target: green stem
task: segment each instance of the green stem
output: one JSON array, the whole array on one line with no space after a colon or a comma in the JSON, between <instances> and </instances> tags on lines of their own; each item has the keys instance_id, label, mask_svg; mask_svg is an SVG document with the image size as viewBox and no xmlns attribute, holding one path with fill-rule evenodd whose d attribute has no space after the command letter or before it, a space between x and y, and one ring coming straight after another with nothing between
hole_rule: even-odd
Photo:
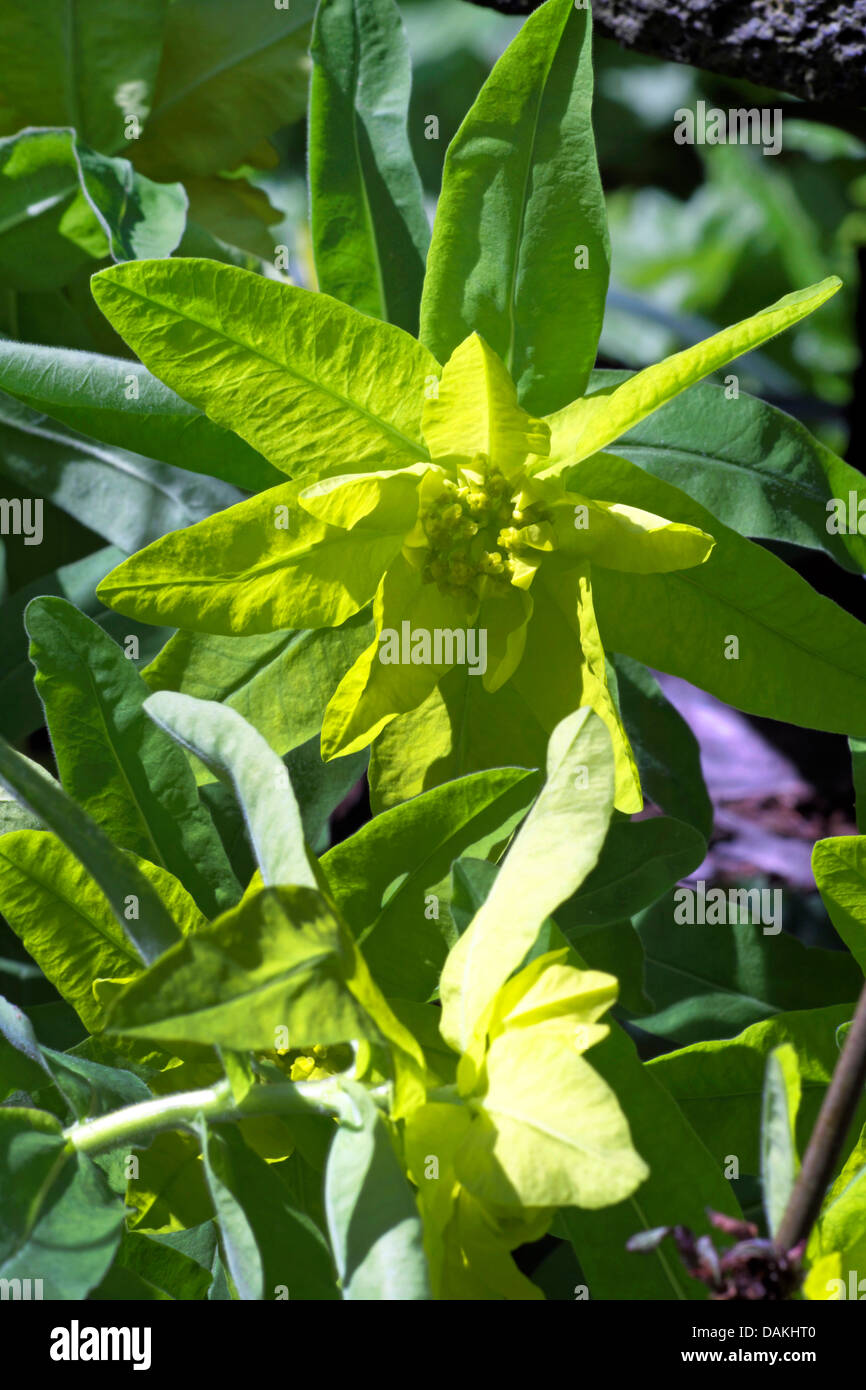
<instances>
[{"instance_id":1,"label":"green stem","mask_svg":"<svg viewBox=\"0 0 866 1390\"><path fill-rule=\"evenodd\" d=\"M67 1147L77 1152L90 1154L115 1148L124 1143L135 1143L163 1130L181 1127L201 1116L212 1122L231 1121L258 1114L327 1114L351 1126L356 1120L356 1111L350 1095L341 1086L338 1077L318 1081L253 1086L240 1103L233 1101L230 1083L225 1079L212 1087L155 1098L93 1119L76 1122L64 1131ZM370 1092L377 1103L386 1103L385 1092Z\"/></svg>"}]
</instances>

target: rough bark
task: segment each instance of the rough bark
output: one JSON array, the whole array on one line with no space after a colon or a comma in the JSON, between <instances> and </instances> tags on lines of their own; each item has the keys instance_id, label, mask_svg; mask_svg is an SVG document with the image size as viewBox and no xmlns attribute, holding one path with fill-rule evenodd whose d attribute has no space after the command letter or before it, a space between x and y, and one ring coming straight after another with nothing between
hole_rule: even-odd
<instances>
[{"instance_id":1,"label":"rough bark","mask_svg":"<svg viewBox=\"0 0 866 1390\"><path fill-rule=\"evenodd\" d=\"M592 0L595 31L638 51L768 86L811 101L866 107L866 0L743 0ZM529 14L542 0L471 0L475 3L509 14Z\"/></svg>"}]
</instances>

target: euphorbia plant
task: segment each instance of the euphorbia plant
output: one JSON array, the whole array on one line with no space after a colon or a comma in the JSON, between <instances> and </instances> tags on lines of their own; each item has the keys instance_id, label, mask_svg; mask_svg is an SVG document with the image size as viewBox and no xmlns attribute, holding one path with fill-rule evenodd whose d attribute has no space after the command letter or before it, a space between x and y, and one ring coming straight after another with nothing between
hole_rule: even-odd
<instances>
[{"instance_id":1,"label":"euphorbia plant","mask_svg":"<svg viewBox=\"0 0 866 1390\"><path fill-rule=\"evenodd\" d=\"M547 782L508 853L487 899L445 959L442 975L442 1045L434 1042L438 1009L386 1000L342 914L340 858L319 865L306 847L287 771L258 735L234 711L165 692L143 706L166 750L177 740L221 774L237 794L259 867L241 898L224 861L223 887L236 902L208 923L187 888L204 893L197 867L214 860L213 830L206 815L178 859L188 883L117 847L53 781L9 749L0 749L0 776L29 814L51 829L14 830L0 839L0 904L12 927L94 1036L68 1055L40 1048L23 1014L3 1005L3 1079L29 1093L0 1111L9 1165L29 1134L33 1155L14 1170L34 1202L17 1201L2 1262L5 1277L41 1277L50 1222L70 1219L68 1203L106 1227L98 1255L89 1249L90 1227L50 1260L51 1296L78 1297L138 1252L146 1271L147 1192L158 1191L166 1150L148 1148L156 1136L183 1130L204 1160L169 1199L169 1211L216 1218L225 1266L241 1298L290 1297L538 1297L508 1256L514 1246L543 1232L561 1206L595 1208L624 1200L647 1175L613 1091L582 1055L609 1032L598 1020L616 999L616 980L583 967L564 942L551 951L544 920L593 868L605 837L614 799L610 736L590 710L569 717L551 739ZM310 1133L292 1127L321 1114L339 1122L314 1131L326 1157L324 1222L292 1185ZM120 1167L141 1149L129 1195L139 1217L121 1239ZM55 625L85 623L61 600L40 604ZM124 657L97 638L99 681L112 661L122 681ZM97 896L81 868L114 887L109 902ZM47 928L42 908L53 897L66 905ZM589 785L574 797L577 768L590 769ZM363 1250L348 1235L360 1222L367 1232ZM268 1171L262 1158L287 1167L285 1180ZM90 1165L98 1154L109 1183Z\"/></svg>"},{"instance_id":2,"label":"euphorbia plant","mask_svg":"<svg viewBox=\"0 0 866 1390\"><path fill-rule=\"evenodd\" d=\"M141 262L109 269L91 282L98 305L150 369L218 424L238 434L293 480L158 541L114 570L99 589L104 601L129 616L183 628L183 653L170 645L152 672L155 684L181 684L194 635L250 635L340 625L372 601L376 631L330 699L321 735L325 758L374 743L371 780L375 805L393 804L440 780L500 762L503 739L514 762L539 767L550 732L571 709L587 703L600 713L615 739L618 809L635 812L642 805L639 779L604 657L617 651L685 677L744 709L849 734L862 723L866 646L862 628L681 491L608 448L700 379L818 308L839 285L832 277L613 387L595 388L591 373L608 276L607 236L591 133L588 13L564 0L548 0L525 25L491 74L448 151L420 305L420 340L370 315L369 281L361 285L348 252L335 270L332 220L343 192L331 160L313 161L312 211L325 284L364 305L365 314L330 297L206 262ZM329 121L327 54L344 7L325 6L315 52L321 69L313 86L311 143L318 151ZM384 210L374 205L360 241L382 270L381 315L388 313ZM471 671L436 636L478 630L486 637L486 669ZM414 222L416 189L403 163L394 177L392 216Z\"/></svg>"}]
</instances>

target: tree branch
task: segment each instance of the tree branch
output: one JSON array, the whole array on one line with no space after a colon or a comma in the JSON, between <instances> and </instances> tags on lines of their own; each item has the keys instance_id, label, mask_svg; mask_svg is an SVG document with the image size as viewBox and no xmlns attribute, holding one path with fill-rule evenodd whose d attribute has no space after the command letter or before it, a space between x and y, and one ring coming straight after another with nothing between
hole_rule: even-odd
<instances>
[{"instance_id":1,"label":"tree branch","mask_svg":"<svg viewBox=\"0 0 866 1390\"><path fill-rule=\"evenodd\" d=\"M850 106L866 106L866 0L593 0L592 9L596 32L638 51L768 86L811 101L840 103ZM542 0L470 0L475 3L510 15L527 15L538 7Z\"/></svg>"}]
</instances>

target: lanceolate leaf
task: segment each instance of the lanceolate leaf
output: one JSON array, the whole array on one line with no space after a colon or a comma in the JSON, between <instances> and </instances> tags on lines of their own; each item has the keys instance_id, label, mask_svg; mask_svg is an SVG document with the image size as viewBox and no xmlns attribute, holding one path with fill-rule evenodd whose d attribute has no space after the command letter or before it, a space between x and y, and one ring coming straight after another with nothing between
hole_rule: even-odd
<instances>
[{"instance_id":1,"label":"lanceolate leaf","mask_svg":"<svg viewBox=\"0 0 866 1390\"><path fill-rule=\"evenodd\" d=\"M576 890L598 859L611 815L613 798L613 773L610 740L604 725L592 711L583 709L563 721L554 732L549 746L546 785L513 843L488 898L448 958L441 978L442 1034L456 1051L465 1052L491 1000L531 947L542 923L562 901Z\"/></svg>"},{"instance_id":2,"label":"lanceolate leaf","mask_svg":"<svg viewBox=\"0 0 866 1390\"><path fill-rule=\"evenodd\" d=\"M737 891L736 903L747 893L742 924L726 901L726 925L686 925L676 919L676 902L669 893L634 922L645 951L645 989L655 1005L655 1013L641 1020L641 1027L680 1044L732 1036L752 1024L786 1011L833 1005L857 996L862 980L856 961L845 952L804 946L797 938L772 926L771 916L780 929L783 916L773 913L773 889ZM764 926L757 923L769 907Z\"/></svg>"},{"instance_id":3,"label":"lanceolate leaf","mask_svg":"<svg viewBox=\"0 0 866 1390\"><path fill-rule=\"evenodd\" d=\"M335 628L231 637L185 632L176 633L142 674L151 690L175 690L194 697L223 703L245 717L281 756L318 735L327 703L343 675L370 642L373 632L366 613ZM212 774L203 769L203 777L212 778Z\"/></svg>"},{"instance_id":4,"label":"lanceolate leaf","mask_svg":"<svg viewBox=\"0 0 866 1390\"><path fill-rule=\"evenodd\" d=\"M325 1205L328 1227L340 1277L343 1300L359 1301L424 1300L431 1297L420 1219L411 1189L397 1159L386 1125L365 1091L355 1084L349 1091L357 1110L357 1126L341 1124L331 1144L325 1178Z\"/></svg>"},{"instance_id":5,"label":"lanceolate leaf","mask_svg":"<svg viewBox=\"0 0 866 1390\"><path fill-rule=\"evenodd\" d=\"M0 340L0 389L27 406L101 442L198 473L205 473L251 492L282 482L282 475L235 434L216 425L173 392L137 362L98 354Z\"/></svg>"},{"instance_id":6,"label":"lanceolate leaf","mask_svg":"<svg viewBox=\"0 0 866 1390\"><path fill-rule=\"evenodd\" d=\"M296 884L317 887L317 879L305 846L299 811L286 767L258 732L233 710L221 705L170 692L160 692L148 698L143 706L155 723L232 785L246 820L250 837L265 884Z\"/></svg>"},{"instance_id":7,"label":"lanceolate leaf","mask_svg":"<svg viewBox=\"0 0 866 1390\"><path fill-rule=\"evenodd\" d=\"M761 1123L761 1170L764 1203L769 1232L775 1236L787 1206L799 1168L796 1138L796 1120L801 1091L796 1051L790 1044L784 1044L770 1053L767 1059Z\"/></svg>"},{"instance_id":8,"label":"lanceolate leaf","mask_svg":"<svg viewBox=\"0 0 866 1390\"><path fill-rule=\"evenodd\" d=\"M649 1062L651 1073L665 1085L720 1165L730 1153L738 1157L741 1173L759 1174L760 1116L765 1060L773 1048L789 1042L797 1053L802 1083L802 1101L798 1115L797 1132L799 1148L804 1149L838 1056L837 1029L852 1017L854 1004L786 1013L754 1025L729 1041L701 1042ZM858 1126L866 1122L866 1101L858 1109Z\"/></svg>"},{"instance_id":9,"label":"lanceolate leaf","mask_svg":"<svg viewBox=\"0 0 866 1390\"><path fill-rule=\"evenodd\" d=\"M437 787L377 817L327 853L321 862L330 888L347 921L360 943L370 970L387 995L409 1000L424 1000L433 993L449 946L457 936L448 906L450 864L461 855L481 856L503 846L537 790L538 775L509 768L482 773Z\"/></svg>"},{"instance_id":10,"label":"lanceolate leaf","mask_svg":"<svg viewBox=\"0 0 866 1390\"><path fill-rule=\"evenodd\" d=\"M591 126L592 82L589 11L566 0L552 0L530 17L493 70L448 149L420 313L422 339L442 362L470 332L478 331L508 366L523 404L538 415L556 410L582 394L595 357L609 275L606 219Z\"/></svg>"},{"instance_id":11,"label":"lanceolate leaf","mask_svg":"<svg viewBox=\"0 0 866 1390\"><path fill-rule=\"evenodd\" d=\"M52 830L86 869L104 892L119 923L142 960L149 964L177 940L180 934L160 898L132 861L114 846L102 830L51 780L34 772L27 760L0 738L0 781L14 794L21 804ZM138 918L131 919L128 915L130 895L137 899Z\"/></svg>"},{"instance_id":12,"label":"lanceolate leaf","mask_svg":"<svg viewBox=\"0 0 866 1390\"><path fill-rule=\"evenodd\" d=\"M653 817L639 822L619 820L611 824L597 864L572 897L557 909L556 920L566 935L573 939L572 932L585 928L621 921L653 903L676 882L698 866L706 854L706 841L695 829L669 817Z\"/></svg>"},{"instance_id":13,"label":"lanceolate leaf","mask_svg":"<svg viewBox=\"0 0 866 1390\"><path fill-rule=\"evenodd\" d=\"M628 1119L635 1148L649 1167L650 1175L631 1198L595 1212L570 1207L558 1217L575 1247L592 1299L700 1299L706 1296L702 1284L688 1276L673 1250L662 1246L651 1255L629 1255L624 1248L629 1237L661 1225L684 1223L699 1233L707 1230L706 1206L739 1216L737 1202L724 1176L724 1163L707 1145L678 1105L638 1057L632 1040L616 1025L606 1039L592 1048L591 1063L614 1091Z\"/></svg>"},{"instance_id":14,"label":"lanceolate leaf","mask_svg":"<svg viewBox=\"0 0 866 1390\"><path fill-rule=\"evenodd\" d=\"M149 689L119 647L91 620L60 598L35 599L25 614L38 691L44 703L60 777L67 791L122 849L130 850L172 873L188 889L208 918L236 902L241 894L210 816L199 800L194 779L183 751L143 712Z\"/></svg>"},{"instance_id":15,"label":"lanceolate leaf","mask_svg":"<svg viewBox=\"0 0 866 1390\"><path fill-rule=\"evenodd\" d=\"M265 1161L248 1148L234 1126L222 1126L208 1131L203 1123L198 1126L208 1185L214 1203L224 1256L241 1299L333 1300L339 1297L327 1243L310 1218L292 1205L289 1191Z\"/></svg>"},{"instance_id":16,"label":"lanceolate leaf","mask_svg":"<svg viewBox=\"0 0 866 1390\"><path fill-rule=\"evenodd\" d=\"M141 971L142 957L130 938L130 930L140 926L134 915L143 907L131 877L137 874L151 893L158 893L160 909L185 933L200 930L206 923L190 897L171 875L146 862L118 852L118 861L125 877L117 882L127 893L121 926L99 887L61 841L46 832L24 830L0 835L0 908L23 945L64 999L75 1009L88 1029L96 1032L104 1025L104 1008L94 995L93 981L104 978L126 978Z\"/></svg>"},{"instance_id":17,"label":"lanceolate leaf","mask_svg":"<svg viewBox=\"0 0 866 1390\"><path fill-rule=\"evenodd\" d=\"M622 655L614 655L613 663L616 679L616 691L623 721L638 765L643 793L672 817L697 829L705 838L709 837L713 823L713 808L703 777L698 742L685 720L667 699L652 674L640 663Z\"/></svg>"},{"instance_id":18,"label":"lanceolate leaf","mask_svg":"<svg viewBox=\"0 0 866 1390\"><path fill-rule=\"evenodd\" d=\"M539 473L556 473L602 450L682 391L745 352L751 350L815 311L841 287L838 277L830 277L816 285L792 293L763 310L700 343L635 374L620 385L573 402L550 418L551 436L551 455L540 463Z\"/></svg>"},{"instance_id":19,"label":"lanceolate leaf","mask_svg":"<svg viewBox=\"0 0 866 1390\"><path fill-rule=\"evenodd\" d=\"M12 1091L19 1090L32 1093L53 1080L51 1070L28 1019L19 1008L0 995L0 1101Z\"/></svg>"},{"instance_id":20,"label":"lanceolate leaf","mask_svg":"<svg viewBox=\"0 0 866 1390\"><path fill-rule=\"evenodd\" d=\"M716 547L704 565L674 574L634 576L614 570L594 569L594 594L598 619L606 650L625 652L648 665L685 678L737 708L813 728L848 734L866 734L866 631L860 623L818 593L769 552L737 535L677 490L613 455L601 454L583 462L572 474L590 495L622 500L702 527L716 538Z\"/></svg>"},{"instance_id":21,"label":"lanceolate leaf","mask_svg":"<svg viewBox=\"0 0 866 1390\"><path fill-rule=\"evenodd\" d=\"M329 467L350 453L342 471L406 464L426 456L420 437L420 420L425 380L438 372L436 362L417 342L395 327L381 324L323 296L211 261L183 260L130 263L100 273L91 283L98 306L153 373L218 424L233 429L273 464L290 475Z\"/></svg>"},{"instance_id":22,"label":"lanceolate leaf","mask_svg":"<svg viewBox=\"0 0 866 1390\"><path fill-rule=\"evenodd\" d=\"M137 172L126 158L110 158L91 147L71 127L28 129L9 141L0 141L0 187L4 191L3 203L13 208L0 227L11 233L4 249L4 259L11 257L13 282L19 288L28 288L19 278L25 266L16 271L15 244L21 253L29 219L43 211L35 200L27 201L33 178L50 187L51 199L57 211L42 228L42 236L54 229L62 264L65 260L61 239L67 237L97 259L108 253L115 261L171 255L180 241L185 227L187 196L180 183L155 183Z\"/></svg>"},{"instance_id":23,"label":"lanceolate leaf","mask_svg":"<svg viewBox=\"0 0 866 1390\"><path fill-rule=\"evenodd\" d=\"M318 9L311 50L314 64L310 96L309 162L312 236L319 289L365 312L415 334L429 233L421 185L409 143L406 125L410 84L409 53L398 8L393 0L326 0Z\"/></svg>"},{"instance_id":24,"label":"lanceolate leaf","mask_svg":"<svg viewBox=\"0 0 866 1390\"><path fill-rule=\"evenodd\" d=\"M23 621L24 609L33 597L55 594L68 600L90 615L117 640L123 642L132 634L139 640L139 664L153 656L170 634L166 629L146 626L105 610L95 598L95 588L99 581L124 558L123 552L114 547L104 547L85 557L46 574L20 589L0 609L0 625L4 634L4 645L0 655L0 704L3 734L13 744L42 725L45 713L34 688L32 667L28 658L28 643Z\"/></svg>"},{"instance_id":25,"label":"lanceolate leaf","mask_svg":"<svg viewBox=\"0 0 866 1390\"><path fill-rule=\"evenodd\" d=\"M188 526L241 499L241 493L227 483L204 477L200 478L115 447L100 445L19 405L0 399L0 474L27 491L45 499L112 544L131 552L175 528Z\"/></svg>"},{"instance_id":26,"label":"lanceolate leaf","mask_svg":"<svg viewBox=\"0 0 866 1390\"><path fill-rule=\"evenodd\" d=\"M848 527L849 492L863 488L862 474L839 458L792 416L744 392L732 397L730 388L702 384L691 387L628 431L617 443L617 452L661 479L678 486L739 534L822 549L847 570L862 572L866 567L866 538ZM594 371L589 390L615 388L628 379L626 372ZM827 509L831 498L843 502L847 529L836 533L832 525L835 508Z\"/></svg>"},{"instance_id":27,"label":"lanceolate leaf","mask_svg":"<svg viewBox=\"0 0 866 1390\"><path fill-rule=\"evenodd\" d=\"M225 1170L225 1158L218 1140L213 1143L206 1121L200 1120L198 1127L204 1172L212 1201L225 1263L232 1277L238 1298L243 1301L261 1300L264 1296L264 1273L262 1259L253 1229L240 1201L226 1181L220 1169Z\"/></svg>"}]
</instances>

